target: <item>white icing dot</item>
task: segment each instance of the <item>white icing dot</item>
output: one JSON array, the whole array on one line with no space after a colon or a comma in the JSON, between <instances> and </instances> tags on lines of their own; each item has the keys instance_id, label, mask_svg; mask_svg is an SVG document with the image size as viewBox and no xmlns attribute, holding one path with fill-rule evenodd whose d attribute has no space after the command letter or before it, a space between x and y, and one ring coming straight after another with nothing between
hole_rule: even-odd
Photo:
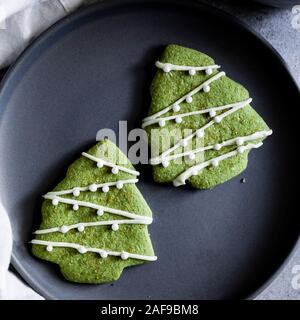
<instances>
[{"instance_id":1,"label":"white icing dot","mask_svg":"<svg viewBox=\"0 0 300 320\"><path fill-rule=\"evenodd\" d=\"M220 116L216 116L215 118L214 116L214 122L216 123L220 123L222 119Z\"/></svg>"},{"instance_id":2,"label":"white icing dot","mask_svg":"<svg viewBox=\"0 0 300 320\"><path fill-rule=\"evenodd\" d=\"M122 183L124 182L118 181L116 184L117 189L122 189L124 184Z\"/></svg>"},{"instance_id":3,"label":"white icing dot","mask_svg":"<svg viewBox=\"0 0 300 320\"><path fill-rule=\"evenodd\" d=\"M79 225L78 227L78 231L81 232L83 232L85 228L84 225Z\"/></svg>"},{"instance_id":4,"label":"white icing dot","mask_svg":"<svg viewBox=\"0 0 300 320\"><path fill-rule=\"evenodd\" d=\"M203 90L206 94L207 93L210 91L210 86L208 85L204 85Z\"/></svg>"},{"instance_id":5,"label":"white icing dot","mask_svg":"<svg viewBox=\"0 0 300 320\"><path fill-rule=\"evenodd\" d=\"M100 216L102 216L104 214L104 210L102 209L98 209L97 211L97 215Z\"/></svg>"},{"instance_id":6,"label":"white icing dot","mask_svg":"<svg viewBox=\"0 0 300 320\"><path fill-rule=\"evenodd\" d=\"M244 144L244 140L241 138L237 138L236 143L238 146L242 146Z\"/></svg>"},{"instance_id":7,"label":"white icing dot","mask_svg":"<svg viewBox=\"0 0 300 320\"><path fill-rule=\"evenodd\" d=\"M163 119L159 120L159 125L160 127L164 127L166 123L165 124L165 120L161 120Z\"/></svg>"},{"instance_id":8,"label":"white icing dot","mask_svg":"<svg viewBox=\"0 0 300 320\"><path fill-rule=\"evenodd\" d=\"M84 254L88 251L87 250L85 247L81 246L78 248L78 252L82 254Z\"/></svg>"},{"instance_id":9,"label":"white icing dot","mask_svg":"<svg viewBox=\"0 0 300 320\"><path fill-rule=\"evenodd\" d=\"M217 143L217 144L214 145L214 149L218 151L219 150L223 147L221 145Z\"/></svg>"},{"instance_id":10,"label":"white icing dot","mask_svg":"<svg viewBox=\"0 0 300 320\"><path fill-rule=\"evenodd\" d=\"M111 227L113 231L118 231L119 229L119 225L117 223L113 223Z\"/></svg>"},{"instance_id":11,"label":"white icing dot","mask_svg":"<svg viewBox=\"0 0 300 320\"><path fill-rule=\"evenodd\" d=\"M104 165L102 161L98 161L97 163L97 167L100 168L104 167L102 166Z\"/></svg>"},{"instance_id":12,"label":"white icing dot","mask_svg":"<svg viewBox=\"0 0 300 320\"><path fill-rule=\"evenodd\" d=\"M52 252L53 250L53 246L49 245L46 247L46 249L48 252Z\"/></svg>"},{"instance_id":13,"label":"white icing dot","mask_svg":"<svg viewBox=\"0 0 300 320\"><path fill-rule=\"evenodd\" d=\"M59 204L59 200L55 198L52 200L52 204L55 206L57 206Z\"/></svg>"},{"instance_id":14,"label":"white icing dot","mask_svg":"<svg viewBox=\"0 0 300 320\"><path fill-rule=\"evenodd\" d=\"M245 148L244 146L240 146L240 148L239 146L237 150L238 152L240 154L244 153L246 149Z\"/></svg>"},{"instance_id":15,"label":"white icing dot","mask_svg":"<svg viewBox=\"0 0 300 320\"><path fill-rule=\"evenodd\" d=\"M124 252L122 253L121 254L121 259L123 260L127 260L129 257L128 253Z\"/></svg>"},{"instance_id":16,"label":"white icing dot","mask_svg":"<svg viewBox=\"0 0 300 320\"><path fill-rule=\"evenodd\" d=\"M212 118L216 116L216 111L215 110L211 110L209 113L210 117L212 117Z\"/></svg>"},{"instance_id":17,"label":"white icing dot","mask_svg":"<svg viewBox=\"0 0 300 320\"><path fill-rule=\"evenodd\" d=\"M217 167L219 165L219 161L215 159L214 158L211 162L212 166Z\"/></svg>"},{"instance_id":18,"label":"white icing dot","mask_svg":"<svg viewBox=\"0 0 300 320\"><path fill-rule=\"evenodd\" d=\"M102 187L102 191L105 193L107 193L109 190L109 186L106 185Z\"/></svg>"},{"instance_id":19,"label":"white icing dot","mask_svg":"<svg viewBox=\"0 0 300 320\"><path fill-rule=\"evenodd\" d=\"M80 190L78 188L74 188L76 189L73 189L73 195L77 197L78 196L80 195Z\"/></svg>"},{"instance_id":20,"label":"white icing dot","mask_svg":"<svg viewBox=\"0 0 300 320\"><path fill-rule=\"evenodd\" d=\"M163 67L163 71L166 73L169 73L171 70L171 68L169 64L165 64Z\"/></svg>"},{"instance_id":21,"label":"white icing dot","mask_svg":"<svg viewBox=\"0 0 300 320\"><path fill-rule=\"evenodd\" d=\"M118 174L119 173L119 169L117 167L113 167L111 171L113 175L114 174Z\"/></svg>"},{"instance_id":22,"label":"white icing dot","mask_svg":"<svg viewBox=\"0 0 300 320\"><path fill-rule=\"evenodd\" d=\"M186 140L182 140L181 142L181 146L186 147L188 145L188 141Z\"/></svg>"},{"instance_id":23,"label":"white icing dot","mask_svg":"<svg viewBox=\"0 0 300 320\"><path fill-rule=\"evenodd\" d=\"M180 111L180 106L177 104L175 104L172 108L174 112L176 112Z\"/></svg>"},{"instance_id":24,"label":"white icing dot","mask_svg":"<svg viewBox=\"0 0 300 320\"><path fill-rule=\"evenodd\" d=\"M189 72L190 75L192 76L196 74L196 70L194 69L190 69Z\"/></svg>"},{"instance_id":25,"label":"white icing dot","mask_svg":"<svg viewBox=\"0 0 300 320\"><path fill-rule=\"evenodd\" d=\"M179 124L180 123L182 122L182 117L178 116L175 118L175 122Z\"/></svg>"},{"instance_id":26,"label":"white icing dot","mask_svg":"<svg viewBox=\"0 0 300 320\"><path fill-rule=\"evenodd\" d=\"M193 99L192 96L188 96L187 98L186 96L186 102L188 103L192 103Z\"/></svg>"},{"instance_id":27,"label":"white icing dot","mask_svg":"<svg viewBox=\"0 0 300 320\"><path fill-rule=\"evenodd\" d=\"M61 226L60 228L60 232L63 233L67 233L69 230L67 226Z\"/></svg>"},{"instance_id":28,"label":"white icing dot","mask_svg":"<svg viewBox=\"0 0 300 320\"><path fill-rule=\"evenodd\" d=\"M196 156L195 155L194 153L190 153L188 156L188 157L190 160L194 160Z\"/></svg>"},{"instance_id":29,"label":"white icing dot","mask_svg":"<svg viewBox=\"0 0 300 320\"><path fill-rule=\"evenodd\" d=\"M76 211L79 209L79 205L78 204L74 204L73 206L73 210Z\"/></svg>"},{"instance_id":30,"label":"white icing dot","mask_svg":"<svg viewBox=\"0 0 300 320\"><path fill-rule=\"evenodd\" d=\"M211 75L213 71L212 68L207 68L205 71L207 75Z\"/></svg>"},{"instance_id":31,"label":"white icing dot","mask_svg":"<svg viewBox=\"0 0 300 320\"><path fill-rule=\"evenodd\" d=\"M198 130L197 130L196 134L197 138L203 138L204 136L204 131L200 129Z\"/></svg>"},{"instance_id":32,"label":"white icing dot","mask_svg":"<svg viewBox=\"0 0 300 320\"><path fill-rule=\"evenodd\" d=\"M165 160L163 161L162 162L162 166L165 168L169 166L169 161Z\"/></svg>"},{"instance_id":33,"label":"white icing dot","mask_svg":"<svg viewBox=\"0 0 300 320\"><path fill-rule=\"evenodd\" d=\"M97 186L94 184L93 184L89 186L89 190L92 192L96 192L97 190Z\"/></svg>"},{"instance_id":34,"label":"white icing dot","mask_svg":"<svg viewBox=\"0 0 300 320\"><path fill-rule=\"evenodd\" d=\"M108 257L108 253L106 251L102 251L101 253L100 251L100 256L103 258L107 258Z\"/></svg>"}]
</instances>

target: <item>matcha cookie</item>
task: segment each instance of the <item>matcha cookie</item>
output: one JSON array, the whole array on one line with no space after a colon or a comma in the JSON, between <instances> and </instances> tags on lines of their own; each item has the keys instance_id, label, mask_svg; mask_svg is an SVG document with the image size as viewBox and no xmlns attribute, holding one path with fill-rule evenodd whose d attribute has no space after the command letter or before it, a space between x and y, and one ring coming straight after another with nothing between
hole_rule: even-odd
<instances>
[{"instance_id":1,"label":"matcha cookie","mask_svg":"<svg viewBox=\"0 0 300 320\"><path fill-rule=\"evenodd\" d=\"M160 183L173 182L174 186L183 185L187 182L195 188L206 189L212 188L232 178L240 173L247 167L248 155L250 150L259 148L266 137L273 133L264 121L250 105L252 100L247 90L241 85L231 80L209 56L195 50L176 45L168 45L157 64L158 71L151 85L151 93L152 101L148 117L143 120L142 127L146 129L150 141L151 153L150 164L154 166L153 171L154 180Z\"/></svg>"},{"instance_id":2,"label":"matcha cookie","mask_svg":"<svg viewBox=\"0 0 300 320\"><path fill-rule=\"evenodd\" d=\"M141 264L156 260L147 228L152 222L152 212L136 186L138 173L123 153L111 141L105 140L97 144L84 154L69 167L65 178L55 187L53 191L46 194L42 207L42 222L39 230L35 232L36 238L31 241L33 254L38 257L58 264L65 278L73 282L86 283L102 283L117 280L125 267Z\"/></svg>"}]
</instances>

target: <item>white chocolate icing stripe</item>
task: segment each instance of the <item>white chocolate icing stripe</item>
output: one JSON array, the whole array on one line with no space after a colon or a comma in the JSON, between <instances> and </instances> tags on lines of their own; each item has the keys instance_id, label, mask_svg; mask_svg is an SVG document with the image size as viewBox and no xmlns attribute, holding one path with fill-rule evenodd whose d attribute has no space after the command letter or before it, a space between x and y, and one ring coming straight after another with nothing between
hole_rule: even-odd
<instances>
[{"instance_id":1,"label":"white chocolate icing stripe","mask_svg":"<svg viewBox=\"0 0 300 320\"><path fill-rule=\"evenodd\" d=\"M150 159L150 164L155 165L162 163L164 161L171 161L181 157L188 156L191 154L195 154L209 150L219 150L226 146L235 145L235 144L239 146L243 145L245 142L252 141L259 139L262 139L272 134L272 130L267 130L269 131L259 131L247 136L239 136L222 142L192 150L188 150L188 151L182 153L178 153L173 155L164 157L165 158L158 157Z\"/></svg>"},{"instance_id":2,"label":"white chocolate icing stripe","mask_svg":"<svg viewBox=\"0 0 300 320\"><path fill-rule=\"evenodd\" d=\"M150 164L156 164L157 162L157 158L164 158L171 153L177 149L177 148L182 147L183 142L187 143L187 142L195 137L200 132L204 133L206 129L210 127L216 123L220 123L224 118L228 116L249 104L252 100L251 98L247 99L247 100L233 104L234 106L229 110L221 114L216 116L209 122L199 129L195 131L195 132L180 140L172 147L163 152L162 154L157 157L153 158L150 159Z\"/></svg>"},{"instance_id":3,"label":"white chocolate icing stripe","mask_svg":"<svg viewBox=\"0 0 300 320\"><path fill-rule=\"evenodd\" d=\"M138 171L127 168L107 161L92 155L84 152L83 151L82 156L83 156L95 162L96 162L98 167L107 166L112 168L112 172L112 173L117 174L119 170L120 171L121 171L137 176L141 174ZM117 171L113 171L114 169Z\"/></svg>"},{"instance_id":4,"label":"white chocolate icing stripe","mask_svg":"<svg viewBox=\"0 0 300 320\"><path fill-rule=\"evenodd\" d=\"M88 252L98 253L102 258L106 258L108 256L112 256L121 257L121 259L126 260L129 258L148 261L155 261L157 260L157 256L149 256L138 254L126 252L125 251L121 252L117 252L103 249L86 247L80 244L75 243L61 242L54 242L50 241L38 240L35 239L29 242L32 244L45 246L47 247L47 251L51 252L52 251L54 247L69 248L76 249L79 253L84 254Z\"/></svg>"},{"instance_id":5,"label":"white chocolate icing stripe","mask_svg":"<svg viewBox=\"0 0 300 320\"><path fill-rule=\"evenodd\" d=\"M148 219L128 219L126 220L108 220L104 221L88 222L80 222L76 224L70 225L66 225L59 227L55 227L47 229L43 229L35 231L34 234L46 234L50 233L57 232L65 233L73 229L78 229L79 232L83 232L85 227L106 226L111 225L113 230L116 231L119 229L119 225L124 224L135 224L150 225L152 221Z\"/></svg>"},{"instance_id":6,"label":"white chocolate icing stripe","mask_svg":"<svg viewBox=\"0 0 300 320\"><path fill-rule=\"evenodd\" d=\"M180 114L172 115L174 116L163 117L147 121L147 126L157 123L160 121L165 121L175 120L177 123L177 119L181 119L185 117L191 116L204 114L212 112L222 111L228 109L234 108L247 101L249 105L250 102L251 104L252 99L248 99L248 100L240 102L229 104L221 106L213 107L205 109L194 111L189 112Z\"/></svg>"},{"instance_id":7,"label":"white chocolate icing stripe","mask_svg":"<svg viewBox=\"0 0 300 320\"><path fill-rule=\"evenodd\" d=\"M142 127L144 128L149 125L149 121L152 120L159 118L159 117L168 112L175 106L177 106L188 98L190 98L194 95L200 91L205 87L207 87L213 82L217 80L223 76L225 76L225 72L222 71L213 76L201 84L185 95L167 107L154 114L143 119L143 122Z\"/></svg>"},{"instance_id":8,"label":"white chocolate icing stripe","mask_svg":"<svg viewBox=\"0 0 300 320\"><path fill-rule=\"evenodd\" d=\"M63 197L56 196L45 194L47 195L43 196L45 199L52 200L53 205L57 205L59 202L61 203L73 205L77 205L79 207L85 207L97 210L97 215L102 215L104 212L117 215L123 216L132 219L144 219L152 222L153 218L139 215L126 211L111 208L88 202L65 198ZM56 201L55 203L53 202Z\"/></svg>"},{"instance_id":9,"label":"white chocolate icing stripe","mask_svg":"<svg viewBox=\"0 0 300 320\"><path fill-rule=\"evenodd\" d=\"M129 179L127 180L119 180L115 182L109 182L101 184L93 184L89 186L83 187L73 187L75 188L65 190L48 192L47 195L52 195L57 196L61 195L72 194L75 196L79 196L80 192L89 191L97 189L103 188L103 192L108 192L105 190L109 190L109 187L114 186L115 186L119 189L120 189L126 184L134 184L138 182L140 180L136 179Z\"/></svg>"},{"instance_id":10,"label":"white chocolate icing stripe","mask_svg":"<svg viewBox=\"0 0 300 320\"><path fill-rule=\"evenodd\" d=\"M169 63L163 63L157 60L155 64L157 68L161 69L165 72L167 73L174 70L177 71L189 71L190 76L195 74L194 71L206 71L206 74L210 75L214 69L219 69L220 67L219 65L215 65L199 66L193 66L177 65Z\"/></svg>"},{"instance_id":11,"label":"white chocolate icing stripe","mask_svg":"<svg viewBox=\"0 0 300 320\"><path fill-rule=\"evenodd\" d=\"M229 158L233 157L246 151L246 150L250 150L254 148L258 148L262 146L263 144L261 141L260 143L254 144L248 144L245 146L241 146L234 150L204 162L191 167L182 173L173 180L173 184L175 187L180 186L185 184L186 180L190 178L191 176L199 174L200 171L207 167L211 165L216 167L217 165L218 167L219 162Z\"/></svg>"}]
</instances>

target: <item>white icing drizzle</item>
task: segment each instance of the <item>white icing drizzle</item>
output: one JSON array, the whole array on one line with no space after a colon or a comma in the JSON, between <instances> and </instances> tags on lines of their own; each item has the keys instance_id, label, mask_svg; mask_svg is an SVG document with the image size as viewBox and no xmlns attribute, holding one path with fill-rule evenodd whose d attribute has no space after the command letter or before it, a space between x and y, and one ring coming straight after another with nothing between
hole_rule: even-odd
<instances>
[{"instance_id":1,"label":"white icing drizzle","mask_svg":"<svg viewBox=\"0 0 300 320\"><path fill-rule=\"evenodd\" d=\"M91 252L99 254L102 258L106 258L108 256L118 256L122 258L120 259L126 260L129 258L148 261L156 261L158 257L154 256L149 256L138 254L126 252L125 251L119 252L102 249L86 247L82 245L77 243L59 242L58 242L39 240L35 239L29 242L32 244L45 246L47 247L47 251L51 252L52 251L54 247L69 248L76 249L79 253L84 254L88 252Z\"/></svg>"},{"instance_id":2,"label":"white icing drizzle","mask_svg":"<svg viewBox=\"0 0 300 320\"><path fill-rule=\"evenodd\" d=\"M72 194L76 197L80 195L80 192L85 191L96 192L100 187L104 193L108 192L111 186L115 186L119 189L123 188L124 184L134 184L138 182L138 179L128 179L126 180L121 180L99 184L94 183L88 186L82 187L75 187L71 189L50 192L43 196L45 199L52 200L52 204L55 206L61 203L72 205L74 211L79 210L80 206L95 209L98 216L102 216L105 212L108 213L123 216L129 218L125 220L109 220L89 222L80 222L75 224L49 228L35 231L34 234L41 235L55 232L59 232L64 234L73 229L77 229L79 232L83 232L86 227L93 227L110 225L113 231L118 231L121 224L140 224L147 225L151 224L153 220L152 217L143 216L130 212L107 207L89 202L66 198L59 196L64 195ZM92 252L99 253L102 258L105 258L110 255L113 256L119 256L124 260L131 258L150 261L158 260L156 256L147 256L125 252L116 252L102 249L92 248L87 248L80 244L64 242L55 242L39 240L34 239L29 243L47 246L45 247L48 252L53 252L53 247L61 247L77 249L79 253L83 254L87 252ZM105 166L111 167L111 173L115 175L122 171L137 176L141 173L107 161L84 152L81 155L97 163L98 168Z\"/></svg>"},{"instance_id":3,"label":"white icing drizzle","mask_svg":"<svg viewBox=\"0 0 300 320\"><path fill-rule=\"evenodd\" d=\"M213 119L202 127L195 131L195 132L180 140L172 147L163 152L162 154L157 157L152 158L149 160L151 165L155 165L161 163L164 158L174 151L180 147L185 146L189 143L187 142L192 139L200 133L198 132L204 133L206 129L215 124L216 123L220 123L224 118L228 116L249 104L252 100L251 98L247 99L247 100L232 104L226 106L230 109L229 110L224 112L221 114L213 117ZM205 109L211 111L215 109L216 108L212 108L208 109Z\"/></svg>"},{"instance_id":4,"label":"white icing drizzle","mask_svg":"<svg viewBox=\"0 0 300 320\"><path fill-rule=\"evenodd\" d=\"M121 210L107 207L92 203L84 201L81 201L73 199L65 198L57 196L47 194L43 197L46 199L52 200L53 205L56 205L60 203L69 204L75 206L73 205L78 205L78 207L85 207L97 210L97 212L101 212L102 214L98 214L98 215L102 215L104 212L108 213L122 216L133 219L142 219L153 222L151 217L147 217L135 214L131 212Z\"/></svg>"},{"instance_id":5,"label":"white icing drizzle","mask_svg":"<svg viewBox=\"0 0 300 320\"><path fill-rule=\"evenodd\" d=\"M101 184L92 184L88 186L84 187L75 187L71 189L64 190L58 191L48 192L47 195L59 196L60 195L72 194L75 196L79 196L81 192L95 190L96 188L96 191L101 188L104 193L107 189L107 187L115 186L119 189L120 189L126 184L134 184L138 182L140 180L136 179L129 179L127 180L119 180L115 182L109 182Z\"/></svg>"},{"instance_id":6,"label":"white icing drizzle","mask_svg":"<svg viewBox=\"0 0 300 320\"><path fill-rule=\"evenodd\" d=\"M147 225L151 224L152 221L149 219L128 219L126 220L109 220L105 221L87 222L81 222L71 225L67 225L45 229L35 231L34 234L46 234L56 232L65 233L73 229L78 229L79 233L80 232L84 231L85 227L104 226L111 225L113 230L116 231L118 230L118 226L122 224L138 224Z\"/></svg>"},{"instance_id":7,"label":"white icing drizzle","mask_svg":"<svg viewBox=\"0 0 300 320\"><path fill-rule=\"evenodd\" d=\"M173 155L164 157L158 157L150 159L150 164L155 165L165 162L163 161L168 161L168 162L185 156L189 156L192 161L196 158L192 156L192 159L190 156L199 153L209 150L220 150L224 147L226 146L235 145L235 144L239 146L244 144L246 142L264 138L272 134L272 130L267 130L269 131L259 131L247 136L240 136L211 145L205 146L197 149L191 150L181 153L177 153Z\"/></svg>"},{"instance_id":8,"label":"white icing drizzle","mask_svg":"<svg viewBox=\"0 0 300 320\"><path fill-rule=\"evenodd\" d=\"M250 103L251 103L252 99L248 98L250 99L248 99L244 101L225 105L216 107L213 107L205 109L178 114L166 117L159 118L147 121L147 126L157 123L159 123L159 121L165 121L163 122L174 120L178 123L182 123L182 118L192 116L204 114L208 113L213 117L215 117L217 111L222 111L228 109L235 108L239 109L238 107L241 105L245 106L246 105ZM178 121L178 119L181 119L181 121Z\"/></svg>"},{"instance_id":9,"label":"white icing drizzle","mask_svg":"<svg viewBox=\"0 0 300 320\"><path fill-rule=\"evenodd\" d=\"M169 63L163 63L157 60L155 64L157 68L161 69L166 73L167 73L174 70L177 71L188 71L190 75L195 75L197 71L204 71L207 73L206 74L210 75L214 69L218 69L221 67L218 65L198 66L190 66L180 65L176 65Z\"/></svg>"},{"instance_id":10,"label":"white icing drizzle","mask_svg":"<svg viewBox=\"0 0 300 320\"><path fill-rule=\"evenodd\" d=\"M134 170L118 165L115 164L102 159L87 153L83 152L82 155L87 158L97 163L97 166L101 168L104 165L112 168L112 172L113 174L117 174L120 170L121 171L137 176L141 174L138 171Z\"/></svg>"},{"instance_id":11,"label":"white icing drizzle","mask_svg":"<svg viewBox=\"0 0 300 320\"><path fill-rule=\"evenodd\" d=\"M209 166L218 166L220 162L226 159L233 157L246 151L254 148L258 148L262 146L263 144L261 141L260 143L254 144L248 144L244 146L241 146L234 150L204 162L196 165L189 168L178 176L173 180L173 185L177 187L185 184L186 180L190 178L191 176L199 174L200 171Z\"/></svg>"},{"instance_id":12,"label":"white icing drizzle","mask_svg":"<svg viewBox=\"0 0 300 320\"><path fill-rule=\"evenodd\" d=\"M259 131L247 136L241 136L218 143L176 154L169 155L180 147L186 147L189 141L195 137L199 138L203 138L205 134L205 130L211 126L220 123L226 117L251 103L252 99L250 98L244 101L239 102L217 107L194 111L178 114L180 110L180 103L184 102L191 103L193 100L192 96L202 90L206 93L210 91L210 83L218 79L222 76L225 76L225 72L219 72L179 99L172 104L156 113L147 117L143 121L142 128L158 123L160 127L165 126L166 122L172 120L179 124L182 122L184 117L186 117L208 113L212 120L188 136L180 140L173 146L163 152L158 156L151 158L149 162L153 165L157 165L161 163L163 167L167 167L171 160L186 156L191 160L195 160L197 152L198 153L213 149L217 151L226 146L237 145L236 149L222 155L196 165L192 166L176 177L173 181L174 186L184 185L187 179L194 175L198 175L200 171L209 166L217 167L221 161L245 152L254 148L258 148L264 144L262 142L245 144L245 142L253 141L258 139L262 139L272 134L272 130L264 131ZM207 75L213 74L213 70L221 67L216 65L199 67L174 65L169 63L164 63L157 61L155 65L166 73L173 70L180 71L188 71L191 76L195 75L197 71L205 70ZM176 114L165 117L160 117L172 110ZM230 109L218 115L217 111L221 111Z\"/></svg>"},{"instance_id":13,"label":"white icing drizzle","mask_svg":"<svg viewBox=\"0 0 300 320\"><path fill-rule=\"evenodd\" d=\"M143 119L142 129L150 125L151 124L150 120L151 121L155 120L159 118L164 114L168 112L172 109L174 108L178 110L178 106L183 102L185 101L189 103L192 102L192 96L194 95L203 89L208 87L211 83L217 80L223 76L225 76L225 72L222 71L213 76L207 80L179 99L172 104L156 113Z\"/></svg>"}]
</instances>

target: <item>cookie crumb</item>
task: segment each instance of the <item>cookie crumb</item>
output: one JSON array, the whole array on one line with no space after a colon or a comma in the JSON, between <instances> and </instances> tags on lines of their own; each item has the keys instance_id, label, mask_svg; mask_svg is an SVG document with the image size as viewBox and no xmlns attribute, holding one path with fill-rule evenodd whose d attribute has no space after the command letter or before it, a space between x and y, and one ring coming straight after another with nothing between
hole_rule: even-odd
<instances>
[{"instance_id":1,"label":"cookie crumb","mask_svg":"<svg viewBox=\"0 0 300 320\"><path fill-rule=\"evenodd\" d=\"M239 181L242 183L246 183L247 179L246 181L246 178L243 178Z\"/></svg>"}]
</instances>

